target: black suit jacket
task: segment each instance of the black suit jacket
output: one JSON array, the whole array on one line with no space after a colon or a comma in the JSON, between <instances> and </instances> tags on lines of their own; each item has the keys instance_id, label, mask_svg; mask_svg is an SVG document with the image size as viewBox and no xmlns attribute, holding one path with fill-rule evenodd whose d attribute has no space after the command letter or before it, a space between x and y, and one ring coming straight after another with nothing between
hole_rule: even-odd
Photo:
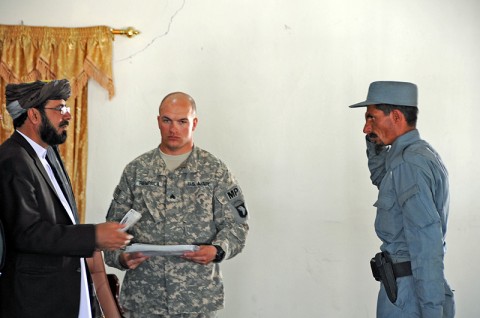
<instances>
[{"instance_id":1,"label":"black suit jacket","mask_svg":"<svg viewBox=\"0 0 480 318\"><path fill-rule=\"evenodd\" d=\"M93 225L73 225L70 218L57 196L49 177L36 153L23 136L16 132L0 146L0 219L4 226L6 246L6 258L0 281L0 317L4 318L17 317L21 318L34 317L68 317L77 318L80 298L80 257L91 257L95 248L95 229ZM59 181L62 187L67 187L65 195L70 197L71 187L68 179L67 182ZM77 211L73 200L72 209Z\"/></svg>"},{"instance_id":2,"label":"black suit jacket","mask_svg":"<svg viewBox=\"0 0 480 318\"><path fill-rule=\"evenodd\" d=\"M5 252L5 247L4 234L2 222L0 220L0 277L1 275L1 271L3 267L5 256L6 250Z\"/></svg>"}]
</instances>

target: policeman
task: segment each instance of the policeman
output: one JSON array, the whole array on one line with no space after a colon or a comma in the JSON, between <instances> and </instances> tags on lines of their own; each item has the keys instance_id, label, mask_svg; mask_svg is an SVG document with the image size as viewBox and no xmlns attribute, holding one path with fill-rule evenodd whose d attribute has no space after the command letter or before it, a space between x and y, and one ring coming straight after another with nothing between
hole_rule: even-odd
<instances>
[{"instance_id":1,"label":"policeman","mask_svg":"<svg viewBox=\"0 0 480 318\"><path fill-rule=\"evenodd\" d=\"M382 281L377 304L377 317L454 317L454 301L453 294L444 276L445 239L449 207L449 191L447 171L439 155L426 141L422 140L416 127L418 110L417 99L417 85L407 82L380 81L371 83L366 100L349 107L366 107L364 131L366 135L368 164L370 170L372 183L379 188L378 199L374 205L377 209L375 224L375 230L382 243L380 248L381 252L372 259L372 268L375 278Z\"/></svg>"}]
</instances>

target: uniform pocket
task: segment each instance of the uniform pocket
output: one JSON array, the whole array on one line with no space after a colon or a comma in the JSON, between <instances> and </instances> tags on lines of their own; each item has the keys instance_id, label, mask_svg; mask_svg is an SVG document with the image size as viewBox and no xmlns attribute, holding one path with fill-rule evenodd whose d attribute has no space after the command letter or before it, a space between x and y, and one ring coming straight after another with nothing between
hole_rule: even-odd
<instances>
[{"instance_id":1,"label":"uniform pocket","mask_svg":"<svg viewBox=\"0 0 480 318\"><path fill-rule=\"evenodd\" d=\"M391 209L393 207L394 203L395 202L393 197L387 196L389 197L382 197L377 200L374 204L373 206L374 206L378 209L387 210L387 211Z\"/></svg>"},{"instance_id":2,"label":"uniform pocket","mask_svg":"<svg viewBox=\"0 0 480 318\"><path fill-rule=\"evenodd\" d=\"M396 208L395 210L395 199L391 196L385 195L378 198L374 205L377 209L377 213L375 221L375 228L382 240L390 240L397 236L399 229L398 224L402 224L402 216Z\"/></svg>"}]
</instances>

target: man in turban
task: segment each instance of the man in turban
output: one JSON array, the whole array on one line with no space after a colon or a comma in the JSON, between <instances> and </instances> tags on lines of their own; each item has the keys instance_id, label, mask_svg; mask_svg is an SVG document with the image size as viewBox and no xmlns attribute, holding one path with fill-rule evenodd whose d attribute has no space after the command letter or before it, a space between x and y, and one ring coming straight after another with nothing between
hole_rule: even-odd
<instances>
[{"instance_id":1,"label":"man in turban","mask_svg":"<svg viewBox=\"0 0 480 318\"><path fill-rule=\"evenodd\" d=\"M5 263L0 280L0 317L50 317L83 317L92 317L92 300L93 291L89 286L89 273L84 258L92 256L95 250L111 250L124 247L132 237L124 232L118 231L125 226L116 223L88 224L79 224L75 201L69 179L55 145L63 143L67 136L67 129L71 118L70 109L65 104L70 95L70 86L67 80L55 80L49 82L37 81L32 83L14 84L7 85L6 90L7 109L13 120L15 131L12 136L0 146L0 219L5 230L6 253Z\"/></svg>"}]
</instances>

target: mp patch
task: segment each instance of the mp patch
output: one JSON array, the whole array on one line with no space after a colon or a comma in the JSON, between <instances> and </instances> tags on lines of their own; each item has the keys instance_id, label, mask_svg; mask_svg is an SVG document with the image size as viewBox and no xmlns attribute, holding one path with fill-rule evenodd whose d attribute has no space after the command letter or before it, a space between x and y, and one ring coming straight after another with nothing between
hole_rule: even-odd
<instances>
[{"instance_id":1,"label":"mp patch","mask_svg":"<svg viewBox=\"0 0 480 318\"><path fill-rule=\"evenodd\" d=\"M226 193L226 197L227 197L229 201L231 201L241 195L241 191L240 191L239 187L233 187L233 188L227 191Z\"/></svg>"},{"instance_id":2,"label":"mp patch","mask_svg":"<svg viewBox=\"0 0 480 318\"><path fill-rule=\"evenodd\" d=\"M248 219L248 213L240 187L234 186L228 190L224 193L230 207L228 210L231 212L237 223L245 223Z\"/></svg>"}]
</instances>

